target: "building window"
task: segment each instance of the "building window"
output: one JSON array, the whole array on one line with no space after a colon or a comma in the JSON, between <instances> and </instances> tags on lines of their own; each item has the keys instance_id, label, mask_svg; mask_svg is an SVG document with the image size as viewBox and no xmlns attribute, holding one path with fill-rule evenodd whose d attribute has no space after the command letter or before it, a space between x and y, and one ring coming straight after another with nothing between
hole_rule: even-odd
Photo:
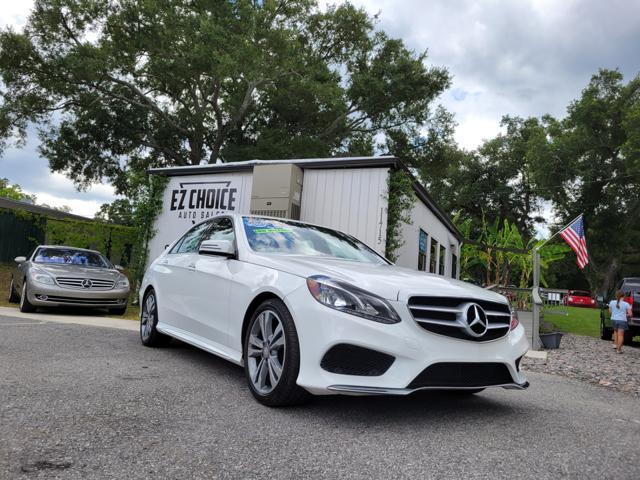
<instances>
[{"instance_id":1,"label":"building window","mask_svg":"<svg viewBox=\"0 0 640 480\"><path fill-rule=\"evenodd\" d=\"M437 260L438 244L432 237L431 239L430 256L429 260L430 264L429 268L429 272L433 273L437 273Z\"/></svg>"},{"instance_id":2,"label":"building window","mask_svg":"<svg viewBox=\"0 0 640 480\"><path fill-rule=\"evenodd\" d=\"M452 279L457 277L458 263L458 258L456 254L454 253L456 250L454 245L451 245L451 253L452 251L451 258L451 275Z\"/></svg>"},{"instance_id":3,"label":"building window","mask_svg":"<svg viewBox=\"0 0 640 480\"><path fill-rule=\"evenodd\" d=\"M440 245L439 260L439 274L444 276L445 275L445 271L446 259L445 261L446 255L446 250L444 246L445 245Z\"/></svg>"},{"instance_id":4,"label":"building window","mask_svg":"<svg viewBox=\"0 0 640 480\"><path fill-rule=\"evenodd\" d=\"M421 228L419 231L419 241L418 264L418 270L425 271L427 266L427 246L428 236Z\"/></svg>"}]
</instances>

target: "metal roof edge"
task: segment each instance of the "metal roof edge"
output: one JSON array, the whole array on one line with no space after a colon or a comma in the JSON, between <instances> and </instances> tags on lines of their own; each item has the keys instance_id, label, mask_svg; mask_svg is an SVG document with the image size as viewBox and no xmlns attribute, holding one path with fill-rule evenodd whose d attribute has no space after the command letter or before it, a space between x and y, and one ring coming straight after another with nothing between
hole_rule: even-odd
<instances>
[{"instance_id":1,"label":"metal roof edge","mask_svg":"<svg viewBox=\"0 0 640 480\"><path fill-rule=\"evenodd\" d=\"M150 174L158 174L172 176L177 176L221 172L235 172L252 170L256 165L283 164L295 164L304 169L343 168L390 167L396 165L399 161L398 157L390 156L367 156L363 157L341 157L327 158L293 159L253 160L215 164L184 166L151 168L146 171Z\"/></svg>"}]
</instances>

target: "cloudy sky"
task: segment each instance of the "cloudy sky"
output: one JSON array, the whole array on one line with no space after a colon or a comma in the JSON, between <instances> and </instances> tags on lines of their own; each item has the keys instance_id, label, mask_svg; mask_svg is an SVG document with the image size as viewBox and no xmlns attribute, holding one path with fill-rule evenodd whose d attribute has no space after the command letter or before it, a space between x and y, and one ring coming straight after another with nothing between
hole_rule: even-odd
<instances>
[{"instance_id":1,"label":"cloudy sky","mask_svg":"<svg viewBox=\"0 0 640 480\"><path fill-rule=\"evenodd\" d=\"M429 63L447 67L453 76L453 87L440 98L441 103L456 114L458 125L456 137L459 144L467 148L473 148L500 131L499 124L502 115L538 116L547 113L562 117L568 103L579 95L591 76L600 67L619 68L627 80L640 72L640 0L487 0L483 1L451 0L352 0L372 13L380 13L379 26L392 36L401 38L416 51L429 50ZM38 197L38 201L55 205L69 205L74 213L91 217L99 205L114 198L110 185L98 185L86 192L76 192L71 182L62 176L50 173L46 161L37 155L37 139L33 134L27 147L21 150L8 150L0 160L0 177L7 177ZM0 0L0 24L20 27L25 21L31 1Z\"/></svg>"}]
</instances>

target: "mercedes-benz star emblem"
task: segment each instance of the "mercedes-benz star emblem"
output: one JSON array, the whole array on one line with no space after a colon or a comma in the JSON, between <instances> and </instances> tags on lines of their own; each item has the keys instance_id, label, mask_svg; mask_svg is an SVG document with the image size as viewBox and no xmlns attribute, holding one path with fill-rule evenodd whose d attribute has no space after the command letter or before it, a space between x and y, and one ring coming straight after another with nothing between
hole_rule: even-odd
<instances>
[{"instance_id":1,"label":"mercedes-benz star emblem","mask_svg":"<svg viewBox=\"0 0 640 480\"><path fill-rule=\"evenodd\" d=\"M88 289L92 287L92 283L90 279L84 279L82 282L82 287L86 289Z\"/></svg>"},{"instance_id":2,"label":"mercedes-benz star emblem","mask_svg":"<svg viewBox=\"0 0 640 480\"><path fill-rule=\"evenodd\" d=\"M474 303L468 303L463 311L463 318L464 328L467 334L473 337L481 337L488 331L488 323L486 314L482 307Z\"/></svg>"}]
</instances>

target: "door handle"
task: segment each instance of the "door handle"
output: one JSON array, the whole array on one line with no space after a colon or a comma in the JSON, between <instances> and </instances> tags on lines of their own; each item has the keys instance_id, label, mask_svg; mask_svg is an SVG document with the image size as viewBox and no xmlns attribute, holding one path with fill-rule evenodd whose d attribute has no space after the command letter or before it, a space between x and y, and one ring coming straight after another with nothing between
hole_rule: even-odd
<instances>
[{"instance_id":1,"label":"door handle","mask_svg":"<svg viewBox=\"0 0 640 480\"><path fill-rule=\"evenodd\" d=\"M191 270L195 270L196 268L196 267L195 263L192 263L187 265L187 268Z\"/></svg>"}]
</instances>

